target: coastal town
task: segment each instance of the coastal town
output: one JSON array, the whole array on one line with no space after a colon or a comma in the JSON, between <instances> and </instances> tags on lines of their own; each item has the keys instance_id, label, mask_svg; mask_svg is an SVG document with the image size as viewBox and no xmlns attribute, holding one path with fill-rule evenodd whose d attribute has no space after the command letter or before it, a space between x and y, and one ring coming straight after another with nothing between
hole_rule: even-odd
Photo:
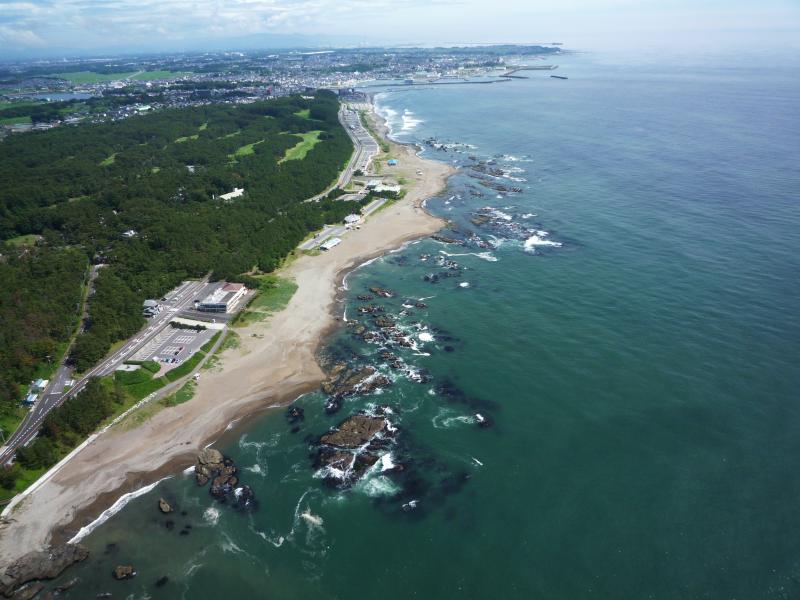
<instances>
[{"instance_id":1,"label":"coastal town","mask_svg":"<svg viewBox=\"0 0 800 600\"><path fill-rule=\"evenodd\" d=\"M560 44L526 46L500 46L429 49L417 48L387 48L268 52L228 52L157 56L129 57L122 59L89 59L81 61L39 61L34 67L27 63L0 63L0 135L53 128L61 125L119 120L166 108L201 106L217 103L247 103L321 89L332 89L346 98L363 100L363 95L354 90L368 91L370 86L421 86L507 82L525 76L524 69L548 70L556 67L555 59L561 50Z\"/></svg>"}]
</instances>

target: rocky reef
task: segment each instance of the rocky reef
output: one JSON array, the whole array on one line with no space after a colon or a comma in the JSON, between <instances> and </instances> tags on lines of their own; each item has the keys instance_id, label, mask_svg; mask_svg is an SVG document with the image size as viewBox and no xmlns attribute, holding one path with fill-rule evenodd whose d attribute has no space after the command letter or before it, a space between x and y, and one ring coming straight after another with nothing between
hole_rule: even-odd
<instances>
[{"instance_id":1,"label":"rocky reef","mask_svg":"<svg viewBox=\"0 0 800 600\"><path fill-rule=\"evenodd\" d=\"M352 416L339 423L337 427L320 437L317 443L318 448L314 461L315 468L324 470L324 482L339 487L350 485L363 475L366 470L380 459L380 452L388 446L396 432L387 418L381 415L370 415L361 413Z\"/></svg>"},{"instance_id":2,"label":"rocky reef","mask_svg":"<svg viewBox=\"0 0 800 600\"><path fill-rule=\"evenodd\" d=\"M238 470L232 459L223 456L218 450L211 448L206 448L198 454L197 462L195 466L195 478L198 485L203 486L210 481L211 485L209 491L212 497L221 502L227 502L239 508L244 509L255 507L255 496L250 487L246 485L239 486Z\"/></svg>"},{"instance_id":3,"label":"rocky reef","mask_svg":"<svg viewBox=\"0 0 800 600\"><path fill-rule=\"evenodd\" d=\"M32 590L36 589L33 595L37 594L42 588L38 585L23 587L27 583L36 581L53 579L57 577L68 567L75 563L85 560L89 556L89 551L86 547L79 544L65 544L38 551L30 552L17 560L0 572L0 592L7 598L21 598L34 596L25 596Z\"/></svg>"}]
</instances>

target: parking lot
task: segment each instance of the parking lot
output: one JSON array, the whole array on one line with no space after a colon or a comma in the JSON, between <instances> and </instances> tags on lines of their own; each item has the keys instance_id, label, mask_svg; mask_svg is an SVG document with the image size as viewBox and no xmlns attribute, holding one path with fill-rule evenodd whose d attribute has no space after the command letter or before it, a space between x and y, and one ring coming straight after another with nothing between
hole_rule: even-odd
<instances>
[{"instance_id":1,"label":"parking lot","mask_svg":"<svg viewBox=\"0 0 800 600\"><path fill-rule=\"evenodd\" d=\"M168 326L140 348L136 352L129 360L140 361L153 360L162 364L162 373L179 365L194 354L217 333L217 329L207 329L199 331L187 329L180 329Z\"/></svg>"}]
</instances>

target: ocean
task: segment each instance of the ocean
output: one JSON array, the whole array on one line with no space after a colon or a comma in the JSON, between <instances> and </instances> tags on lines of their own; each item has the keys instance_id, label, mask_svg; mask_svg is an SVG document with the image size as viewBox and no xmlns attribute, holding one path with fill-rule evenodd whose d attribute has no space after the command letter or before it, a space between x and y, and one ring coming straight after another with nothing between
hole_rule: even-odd
<instances>
[{"instance_id":1,"label":"ocean","mask_svg":"<svg viewBox=\"0 0 800 600\"><path fill-rule=\"evenodd\" d=\"M334 415L325 412L327 396L320 391L297 399L305 419L293 426L279 408L252 420L220 445L258 498L257 508L243 511L215 501L186 474L176 474L136 497L82 540L93 553L52 585L80 577L66 598L90 598L103 591L126 598L526 598L793 598L800 595L800 306L800 87L796 61L575 53L558 56L560 81L541 71L510 83L394 89L375 98L398 140L421 144L425 156L459 167L444 194L427 202L428 209L450 221L440 237L412 243L349 274L343 311L348 323L325 343L326 360L376 368L392 383L366 394L348 396ZM358 411L385 416L391 424L363 477L345 483L315 461L318 437ZM117 583L110 574L117 564L134 564L138 577ZM389 344L377 328L376 316L388 317L396 326ZM390 290L393 296L359 300L374 286ZM166 517L157 510L157 499L164 496L177 510ZM358 308L370 304L383 312L361 313Z\"/></svg>"}]
</instances>

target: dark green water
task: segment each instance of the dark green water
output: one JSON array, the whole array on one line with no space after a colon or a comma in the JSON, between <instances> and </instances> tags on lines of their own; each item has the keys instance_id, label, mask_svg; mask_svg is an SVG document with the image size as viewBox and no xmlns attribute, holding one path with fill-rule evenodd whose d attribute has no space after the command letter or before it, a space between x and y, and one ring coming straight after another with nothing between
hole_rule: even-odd
<instances>
[{"instance_id":1,"label":"dark green water","mask_svg":"<svg viewBox=\"0 0 800 600\"><path fill-rule=\"evenodd\" d=\"M678 63L574 55L560 59L563 82L541 74L507 84L400 91L378 98L400 139L473 144L472 150L426 153L462 166L445 195L429 202L430 209L453 220L457 239L473 232L490 247L444 245L428 239L370 264L348 277L347 317L369 325L370 319L356 314L357 296L373 285L390 287L397 297L379 301L417 343L417 349L391 349L425 376L420 383L382 364L377 347L342 331L331 339L327 354L381 367L396 380L380 394L348 398L337 415L326 415L320 392L297 400L307 418L294 434L280 410L253 421L224 451L236 460L260 501L258 510L244 514L215 502L186 475L177 475L136 499L84 539L93 557L64 576L82 578L69 598L89 598L102 591L133 598L754 598L794 598L800 596L800 367L800 324L799 91L796 64ZM389 455L350 489L329 488L312 466L313 440L346 416L388 404L398 431ZM500 198L473 176L471 155L526 181L493 180L523 190ZM424 275L446 270L433 263L443 250L460 265L459 276L426 283ZM169 531L155 504L161 495L186 512ZM134 563L140 575L129 582L112 582L109 571L123 563ZM478 227L470 220L484 206L501 211ZM427 308L402 310L404 299L426 298ZM380 472L389 460L407 466L403 474ZM492 421L488 429L476 426L476 412Z\"/></svg>"}]
</instances>

